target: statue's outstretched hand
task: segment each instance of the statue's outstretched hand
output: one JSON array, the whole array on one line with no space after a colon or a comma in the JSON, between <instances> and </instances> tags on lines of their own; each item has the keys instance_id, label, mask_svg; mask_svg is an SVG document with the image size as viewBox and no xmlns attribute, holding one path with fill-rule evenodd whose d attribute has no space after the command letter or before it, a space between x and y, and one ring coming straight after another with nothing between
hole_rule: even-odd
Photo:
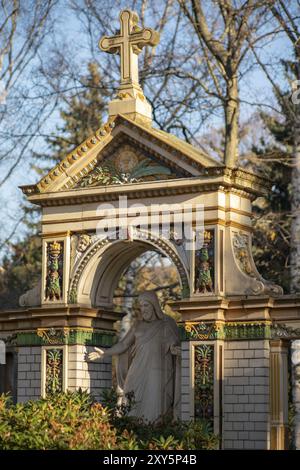
<instances>
[{"instance_id":1,"label":"statue's outstretched hand","mask_svg":"<svg viewBox=\"0 0 300 470\"><path fill-rule=\"evenodd\" d=\"M98 359L102 359L105 353L106 352L102 349L98 348L94 348L94 351L88 354L87 356L87 360L92 361L94 361Z\"/></svg>"},{"instance_id":2,"label":"statue's outstretched hand","mask_svg":"<svg viewBox=\"0 0 300 470\"><path fill-rule=\"evenodd\" d=\"M172 355L181 356L181 347L179 346L172 345L171 344L170 349Z\"/></svg>"}]
</instances>

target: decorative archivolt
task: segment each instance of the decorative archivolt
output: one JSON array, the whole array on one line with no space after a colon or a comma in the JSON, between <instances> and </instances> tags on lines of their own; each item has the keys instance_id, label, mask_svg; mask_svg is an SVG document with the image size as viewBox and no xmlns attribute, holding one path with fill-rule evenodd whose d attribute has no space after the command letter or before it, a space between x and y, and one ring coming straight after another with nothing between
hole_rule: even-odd
<instances>
[{"instance_id":1,"label":"decorative archivolt","mask_svg":"<svg viewBox=\"0 0 300 470\"><path fill-rule=\"evenodd\" d=\"M182 297L189 297L189 278L186 267L185 267L183 262L176 250L169 241L145 230L135 229L131 237L127 242L142 242L151 245L155 248L169 257L176 267L180 278L182 289ZM95 255L101 251L104 251L115 243L125 241L121 239L119 240L110 238L110 233L104 238L99 239L93 236L94 242L90 244L89 248L82 255L75 263L69 285L69 303L77 303L77 295L79 283L84 270Z\"/></svg>"}]
</instances>

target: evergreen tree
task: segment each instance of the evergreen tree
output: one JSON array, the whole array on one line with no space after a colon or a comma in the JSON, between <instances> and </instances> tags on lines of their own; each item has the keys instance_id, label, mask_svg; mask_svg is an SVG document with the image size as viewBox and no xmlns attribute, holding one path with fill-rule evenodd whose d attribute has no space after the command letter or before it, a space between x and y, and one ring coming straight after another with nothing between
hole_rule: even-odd
<instances>
[{"instance_id":1,"label":"evergreen tree","mask_svg":"<svg viewBox=\"0 0 300 470\"><path fill-rule=\"evenodd\" d=\"M88 68L88 74L81 79L82 91L71 97L67 107L60 111L62 123L57 129L56 134L49 137L47 141L49 148L48 154L33 154L37 163L34 167L35 171L40 175L46 170L40 166L42 161L47 165L48 169L58 162L89 136L93 134L101 125L105 104L104 97L108 95L103 83L96 63L89 63ZM20 296L35 285L41 276L41 241L39 236L40 224L35 221L40 209L25 206L25 222L27 229L24 239L10 246L10 252L3 260L0 269L0 309L18 307L18 300Z\"/></svg>"},{"instance_id":2,"label":"evergreen tree","mask_svg":"<svg viewBox=\"0 0 300 470\"><path fill-rule=\"evenodd\" d=\"M264 278L271 280L283 287L287 294L290 289L290 246L291 216L291 184L292 172L291 159L293 144L292 128L289 121L289 114L285 113L283 120L266 114L261 115L264 123L272 138L270 143L261 142L261 147L252 149L258 158L257 170L272 183L271 189L265 197L257 199L253 204L254 220L253 253L258 270Z\"/></svg>"},{"instance_id":3,"label":"evergreen tree","mask_svg":"<svg viewBox=\"0 0 300 470\"><path fill-rule=\"evenodd\" d=\"M41 240L37 233L28 233L22 241L11 245L11 253L3 259L0 271L0 309L14 308L18 307L18 300L20 296L28 290L34 287L40 278L42 257Z\"/></svg>"},{"instance_id":4,"label":"evergreen tree","mask_svg":"<svg viewBox=\"0 0 300 470\"><path fill-rule=\"evenodd\" d=\"M75 95L70 97L67 108L61 110L60 113L62 124L57 126L56 133L47 138L46 141L49 147L49 154L35 154L36 159L40 162L43 159L52 166L63 159L69 153L97 130L102 124L102 117L106 106L105 99L108 93L100 74L96 63L88 63L88 75L81 78L82 90L77 92Z\"/></svg>"}]
</instances>

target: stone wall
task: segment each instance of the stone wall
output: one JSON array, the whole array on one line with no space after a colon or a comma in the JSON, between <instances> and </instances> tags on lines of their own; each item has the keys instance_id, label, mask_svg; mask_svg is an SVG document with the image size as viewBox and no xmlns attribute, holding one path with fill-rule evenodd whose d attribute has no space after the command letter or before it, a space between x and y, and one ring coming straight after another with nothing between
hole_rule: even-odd
<instances>
[{"instance_id":1,"label":"stone wall","mask_svg":"<svg viewBox=\"0 0 300 470\"><path fill-rule=\"evenodd\" d=\"M95 348L91 347L87 347L83 345L73 345L68 347L68 389L71 391L81 388L88 391L98 400L99 400L104 389L110 389L112 385L112 364L110 358L106 358L100 361L94 362L87 362L85 356Z\"/></svg>"},{"instance_id":2,"label":"stone wall","mask_svg":"<svg viewBox=\"0 0 300 470\"><path fill-rule=\"evenodd\" d=\"M80 388L89 391L98 401L101 397L102 390L111 388L112 384L112 368L111 359L105 359L100 362L91 362L87 363L85 358L86 352L92 351L93 347L86 347L82 345L73 345L68 347L68 357L67 390L74 391ZM17 402L23 402L41 397L41 347L19 347L18 357Z\"/></svg>"},{"instance_id":3,"label":"stone wall","mask_svg":"<svg viewBox=\"0 0 300 470\"><path fill-rule=\"evenodd\" d=\"M187 421L195 419L195 412L201 414L204 409L206 414L205 419L210 421L215 433L219 435L221 431L221 420L220 415L222 407L221 406L222 395L220 377L222 368L219 365L219 361L223 362L222 353L220 356L220 349L223 351L224 346L222 341L182 341L181 346L181 416L182 420ZM200 381L202 385L202 391L199 390L199 381L196 382L196 375L199 379L199 366L204 368L203 371L205 379ZM197 401L194 400L197 393ZM207 354L208 350L212 352ZM203 399L199 398L200 394ZM198 355L198 360L195 359Z\"/></svg>"},{"instance_id":4,"label":"stone wall","mask_svg":"<svg viewBox=\"0 0 300 470\"><path fill-rule=\"evenodd\" d=\"M190 353L189 346L189 342L185 341L181 343L181 349L182 353L181 360L181 419L188 422L191 418L191 388L190 384L191 380L190 378L191 374Z\"/></svg>"},{"instance_id":5,"label":"stone wall","mask_svg":"<svg viewBox=\"0 0 300 470\"><path fill-rule=\"evenodd\" d=\"M18 402L24 402L26 401L40 398L41 394L41 347L19 347L18 354L18 367L17 390L17 398Z\"/></svg>"},{"instance_id":6,"label":"stone wall","mask_svg":"<svg viewBox=\"0 0 300 470\"><path fill-rule=\"evenodd\" d=\"M223 417L223 449L270 449L270 387L269 383L270 369L270 341L262 340L229 340L224 342L223 393L222 413ZM81 388L91 393L99 401L103 390L112 388L112 364L110 358L95 362L86 362L86 354L92 351L94 347L75 344L67 346L67 369L66 386L71 391ZM41 372L42 350L41 346L19 346L18 351L18 362L17 397L19 402L41 397ZM181 411L182 420L189 420L193 418L194 410L192 385L193 381L193 373L192 358L190 358L191 342L183 340L182 345ZM218 387L214 387L215 405L218 400Z\"/></svg>"},{"instance_id":7,"label":"stone wall","mask_svg":"<svg viewBox=\"0 0 300 470\"><path fill-rule=\"evenodd\" d=\"M224 373L224 397L223 412L224 420L223 424L224 428L224 436L223 445L225 449L268 449L270 445L269 438L269 359L270 349L268 340L232 341L225 342Z\"/></svg>"}]
</instances>

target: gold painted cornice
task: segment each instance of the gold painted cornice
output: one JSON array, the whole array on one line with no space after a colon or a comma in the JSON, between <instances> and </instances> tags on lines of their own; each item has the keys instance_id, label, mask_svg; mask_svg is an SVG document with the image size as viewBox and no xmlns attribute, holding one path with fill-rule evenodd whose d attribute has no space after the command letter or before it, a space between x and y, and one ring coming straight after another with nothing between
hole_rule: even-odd
<instances>
[{"instance_id":1,"label":"gold painted cornice","mask_svg":"<svg viewBox=\"0 0 300 470\"><path fill-rule=\"evenodd\" d=\"M56 180L65 174L67 180L69 177L69 173L72 168L89 150L97 147L100 150L107 142L110 137L111 132L115 126L114 119L109 119L106 123L95 132L96 133L88 138L71 152L41 179L37 184L20 186L21 189L26 196L29 196L33 194L42 193L47 191L47 187L51 187ZM90 163L87 167L87 173L93 166L89 168Z\"/></svg>"},{"instance_id":2,"label":"gold painted cornice","mask_svg":"<svg viewBox=\"0 0 300 470\"><path fill-rule=\"evenodd\" d=\"M195 295L194 297L170 303L172 308L181 314L182 318L181 322L217 321L230 326L236 323L271 322L277 325L294 329L300 329L300 296L284 295L278 297L262 296L234 296L228 297L211 295ZM0 333L11 331L28 331L39 328L93 328L101 328L113 330L113 323L125 314L111 310L74 306L61 306L57 305L5 311L0 311Z\"/></svg>"},{"instance_id":3,"label":"gold painted cornice","mask_svg":"<svg viewBox=\"0 0 300 470\"><path fill-rule=\"evenodd\" d=\"M41 237L44 238L50 238L54 237L58 238L62 238L70 236L71 233L69 229L68 231L60 232L54 232L50 234L47 234L41 233Z\"/></svg>"},{"instance_id":4,"label":"gold painted cornice","mask_svg":"<svg viewBox=\"0 0 300 470\"><path fill-rule=\"evenodd\" d=\"M28 196L28 200L33 203L44 207L51 206L71 205L76 204L92 202L104 202L117 200L121 196L126 196L130 199L148 198L177 195L221 191L234 193L252 200L266 192L266 187L263 181L258 177L249 178L249 174L245 174L245 179L242 179L242 173L237 180L234 176L234 170L226 168L215 167L209 169L209 174L193 177L170 180L151 181L121 185L115 185L72 189L64 191L37 193Z\"/></svg>"},{"instance_id":5,"label":"gold painted cornice","mask_svg":"<svg viewBox=\"0 0 300 470\"><path fill-rule=\"evenodd\" d=\"M170 304L172 308L181 314L183 321L202 321L215 320L228 322L263 321L272 321L272 312L277 299L269 296L228 296L224 297L220 296L204 296L200 294L189 299L173 302Z\"/></svg>"},{"instance_id":6,"label":"gold painted cornice","mask_svg":"<svg viewBox=\"0 0 300 470\"><path fill-rule=\"evenodd\" d=\"M293 328L300 329L300 295L282 295L277 297L263 296L239 296L223 297L195 295L194 297L171 303L172 308L181 314L183 321L208 321L212 320L223 321L227 324L231 322L237 322L270 321L277 324Z\"/></svg>"},{"instance_id":7,"label":"gold painted cornice","mask_svg":"<svg viewBox=\"0 0 300 470\"><path fill-rule=\"evenodd\" d=\"M28 331L39 328L81 328L102 328L112 330L114 322L121 319L125 314L110 310L77 306L66 306L55 304L57 305L46 305L42 307L35 307L23 309L0 311L0 333L8 331Z\"/></svg>"},{"instance_id":8,"label":"gold painted cornice","mask_svg":"<svg viewBox=\"0 0 300 470\"><path fill-rule=\"evenodd\" d=\"M264 193L270 182L261 177L239 168L227 168L220 162L210 157L191 145L173 135L134 121L122 115L118 115L105 124L73 151L69 154L35 185L20 186L23 192L34 203L46 205L42 197L37 201L36 195L40 195L51 200L53 193L59 192L59 200L68 195L68 200L73 200L84 194L86 199L91 199L90 188L86 188L87 192L82 193L82 188L71 189L99 163L109 146L117 142L122 133L129 139L133 138L133 130L139 146L146 146L149 142L149 148L153 148L154 153L161 149L160 158L168 165L175 168L181 163L183 173L186 177L176 179L182 189L177 188L175 193L167 183L174 180L159 181L164 186L168 185L164 194L171 195L185 193L186 180L190 179L197 186L201 180L201 188L197 188L191 192L216 190L221 179L225 188L245 193L248 197L253 198ZM150 197L154 195L161 195L159 187L156 187L156 194L150 181L138 184L114 185L91 188L105 201L113 200L112 193L116 196L123 191L133 195L130 197ZM216 186L212 187L212 180L216 181ZM143 192L139 192L142 186ZM168 158L163 155L164 151ZM76 192L75 196L72 191Z\"/></svg>"},{"instance_id":9,"label":"gold painted cornice","mask_svg":"<svg viewBox=\"0 0 300 470\"><path fill-rule=\"evenodd\" d=\"M229 221L219 218L217 219L213 218L213 219L205 215L204 223L208 226L221 225L225 227L232 227L248 231L253 232L253 227L250 225L243 224L233 221L229 220ZM64 225L68 223L89 222L98 221L100 217L94 216L88 217L73 218L59 219L52 218L54 219L42 221L42 226L62 224ZM44 237L49 237L62 236L62 233L58 232L43 232L42 235ZM247 213L240 212L237 210L232 212L238 213L239 215L243 215L251 218L251 214ZM81 232L81 231L85 233L86 229L78 229L75 233ZM207 211L205 207L204 209L205 213ZM69 232L65 232L66 236ZM230 212L230 210L226 211L223 212ZM207 209L211 211L213 209Z\"/></svg>"}]
</instances>

